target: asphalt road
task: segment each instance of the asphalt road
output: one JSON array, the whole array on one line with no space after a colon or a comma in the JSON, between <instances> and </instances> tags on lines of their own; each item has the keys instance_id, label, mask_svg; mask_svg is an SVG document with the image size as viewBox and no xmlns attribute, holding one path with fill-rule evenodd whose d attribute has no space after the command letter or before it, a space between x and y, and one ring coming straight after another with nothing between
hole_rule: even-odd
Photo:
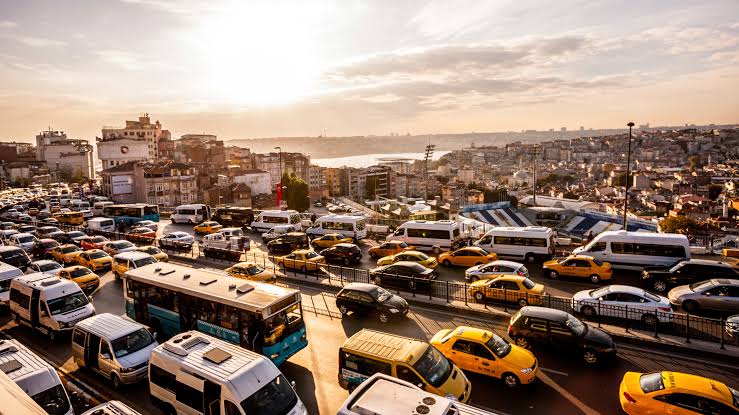
<instances>
[{"instance_id":1,"label":"asphalt road","mask_svg":"<svg viewBox=\"0 0 739 415\"><path fill-rule=\"evenodd\" d=\"M614 414L620 412L618 397L618 385L625 371L678 370L712 377L725 382L734 387L738 387L739 369L720 362L696 359L692 357L637 349L619 344L618 358L612 364L597 368L586 368L577 357L548 350L534 350L542 368L537 381L514 390L507 389L500 381L473 374L469 375L472 385L472 403L502 413L521 414L562 413ZM413 308L408 319L385 326L376 321L351 317L341 320L332 296L312 288L296 287L301 289L309 342L309 346L294 356L281 368L288 378L295 381L298 393L311 414L334 414L348 395L337 383L338 348L350 336L363 328L372 328L427 340L440 329L466 325L491 328L504 335L506 326L478 319L426 309ZM158 413L149 403L146 384L126 386L117 391L113 390L106 380L90 372L78 369L72 360L68 338L52 343L44 336L16 326L5 313L2 322L2 332L18 339L48 360L110 398L124 401L142 413ZM123 313L122 283L108 273L101 274L102 285L92 296L97 312Z\"/></svg>"}]
</instances>

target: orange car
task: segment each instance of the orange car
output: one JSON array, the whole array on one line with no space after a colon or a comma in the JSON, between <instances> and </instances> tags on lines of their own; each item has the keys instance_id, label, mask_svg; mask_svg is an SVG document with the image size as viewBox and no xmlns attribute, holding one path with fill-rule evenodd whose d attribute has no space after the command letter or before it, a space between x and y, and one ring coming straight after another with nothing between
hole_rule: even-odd
<instances>
[{"instance_id":1,"label":"orange car","mask_svg":"<svg viewBox=\"0 0 739 415\"><path fill-rule=\"evenodd\" d=\"M387 241L389 242L384 242L378 246L374 246L369 248L368 252L370 256L374 259L381 258L387 256L396 254L400 252L409 250L413 250L416 248L414 246L410 246L406 243L401 241Z\"/></svg>"}]
</instances>

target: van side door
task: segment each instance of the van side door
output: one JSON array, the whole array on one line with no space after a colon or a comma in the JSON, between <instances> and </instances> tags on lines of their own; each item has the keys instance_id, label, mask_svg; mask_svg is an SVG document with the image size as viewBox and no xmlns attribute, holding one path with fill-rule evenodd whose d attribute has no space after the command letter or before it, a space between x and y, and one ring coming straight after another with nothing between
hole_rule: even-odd
<instances>
[{"instance_id":1,"label":"van side door","mask_svg":"<svg viewBox=\"0 0 739 415\"><path fill-rule=\"evenodd\" d=\"M111 376L114 365L114 361L112 351L107 341L101 338L98 359L98 368L101 373L102 374L109 377Z\"/></svg>"},{"instance_id":2,"label":"van side door","mask_svg":"<svg viewBox=\"0 0 739 415\"><path fill-rule=\"evenodd\" d=\"M85 367L85 348L87 340L87 333L79 328L74 328L72 336L72 347L73 357L76 364L80 367Z\"/></svg>"}]
</instances>

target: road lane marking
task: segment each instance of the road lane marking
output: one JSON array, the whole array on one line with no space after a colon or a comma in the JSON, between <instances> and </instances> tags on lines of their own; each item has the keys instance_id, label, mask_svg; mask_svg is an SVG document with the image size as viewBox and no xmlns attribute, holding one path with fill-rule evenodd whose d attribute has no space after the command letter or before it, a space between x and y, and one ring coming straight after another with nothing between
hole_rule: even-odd
<instances>
[{"instance_id":1,"label":"road lane marking","mask_svg":"<svg viewBox=\"0 0 739 415\"><path fill-rule=\"evenodd\" d=\"M552 388L570 402L581 410L584 414L591 415L600 415L600 412L593 409L583 402L578 399L573 395L553 381L550 377L543 373L539 371L538 378L544 383Z\"/></svg>"},{"instance_id":2,"label":"road lane marking","mask_svg":"<svg viewBox=\"0 0 739 415\"><path fill-rule=\"evenodd\" d=\"M543 371L550 373L557 374L563 376L569 376L569 374L564 372L558 371L553 369L543 368L545 367L540 367L540 370Z\"/></svg>"}]
</instances>

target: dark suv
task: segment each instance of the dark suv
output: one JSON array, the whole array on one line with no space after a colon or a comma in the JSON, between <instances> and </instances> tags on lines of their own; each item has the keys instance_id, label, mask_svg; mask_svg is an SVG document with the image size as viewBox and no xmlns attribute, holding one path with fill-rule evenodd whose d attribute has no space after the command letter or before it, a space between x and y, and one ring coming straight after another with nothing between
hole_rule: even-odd
<instances>
[{"instance_id":1,"label":"dark suv","mask_svg":"<svg viewBox=\"0 0 739 415\"><path fill-rule=\"evenodd\" d=\"M29 257L24 250L19 247L13 246L0 246L0 261L16 267L24 271L25 271L31 262Z\"/></svg>"},{"instance_id":2,"label":"dark suv","mask_svg":"<svg viewBox=\"0 0 739 415\"><path fill-rule=\"evenodd\" d=\"M288 254L299 249L309 249L309 241L307 235L302 232L290 232L280 237L270 241L267 244L268 253L275 255L276 254Z\"/></svg>"},{"instance_id":3,"label":"dark suv","mask_svg":"<svg viewBox=\"0 0 739 415\"><path fill-rule=\"evenodd\" d=\"M407 301L400 297L391 293L383 288L373 284L359 283L351 283L346 285L336 296L336 304L343 317L350 312L357 314L376 314L381 323L388 323L390 319L397 318L407 315L409 308Z\"/></svg>"},{"instance_id":4,"label":"dark suv","mask_svg":"<svg viewBox=\"0 0 739 415\"><path fill-rule=\"evenodd\" d=\"M529 306L521 308L512 318L508 330L508 334L518 346L529 349L533 344L540 344L563 349L568 352L580 354L588 365L595 365L605 358L610 358L616 355L616 346L610 335L599 329L588 325L570 314L559 310L541 307Z\"/></svg>"},{"instance_id":5,"label":"dark suv","mask_svg":"<svg viewBox=\"0 0 739 415\"><path fill-rule=\"evenodd\" d=\"M56 247L61 245L59 242L53 239L49 238L44 238L36 241L32 249L32 255L37 258L46 259L52 259L51 250Z\"/></svg>"},{"instance_id":6,"label":"dark suv","mask_svg":"<svg viewBox=\"0 0 739 415\"><path fill-rule=\"evenodd\" d=\"M735 279L739 277L739 267L725 262L699 259L689 259L678 262L670 267L646 267L642 273L642 281L651 289L657 292L665 292L671 287L679 285L685 285L705 280L716 278L733 278Z\"/></svg>"},{"instance_id":7,"label":"dark suv","mask_svg":"<svg viewBox=\"0 0 739 415\"><path fill-rule=\"evenodd\" d=\"M319 253L330 263L342 263L347 266L360 262L362 255L360 248L356 244L348 243L340 243L323 250Z\"/></svg>"}]
</instances>

